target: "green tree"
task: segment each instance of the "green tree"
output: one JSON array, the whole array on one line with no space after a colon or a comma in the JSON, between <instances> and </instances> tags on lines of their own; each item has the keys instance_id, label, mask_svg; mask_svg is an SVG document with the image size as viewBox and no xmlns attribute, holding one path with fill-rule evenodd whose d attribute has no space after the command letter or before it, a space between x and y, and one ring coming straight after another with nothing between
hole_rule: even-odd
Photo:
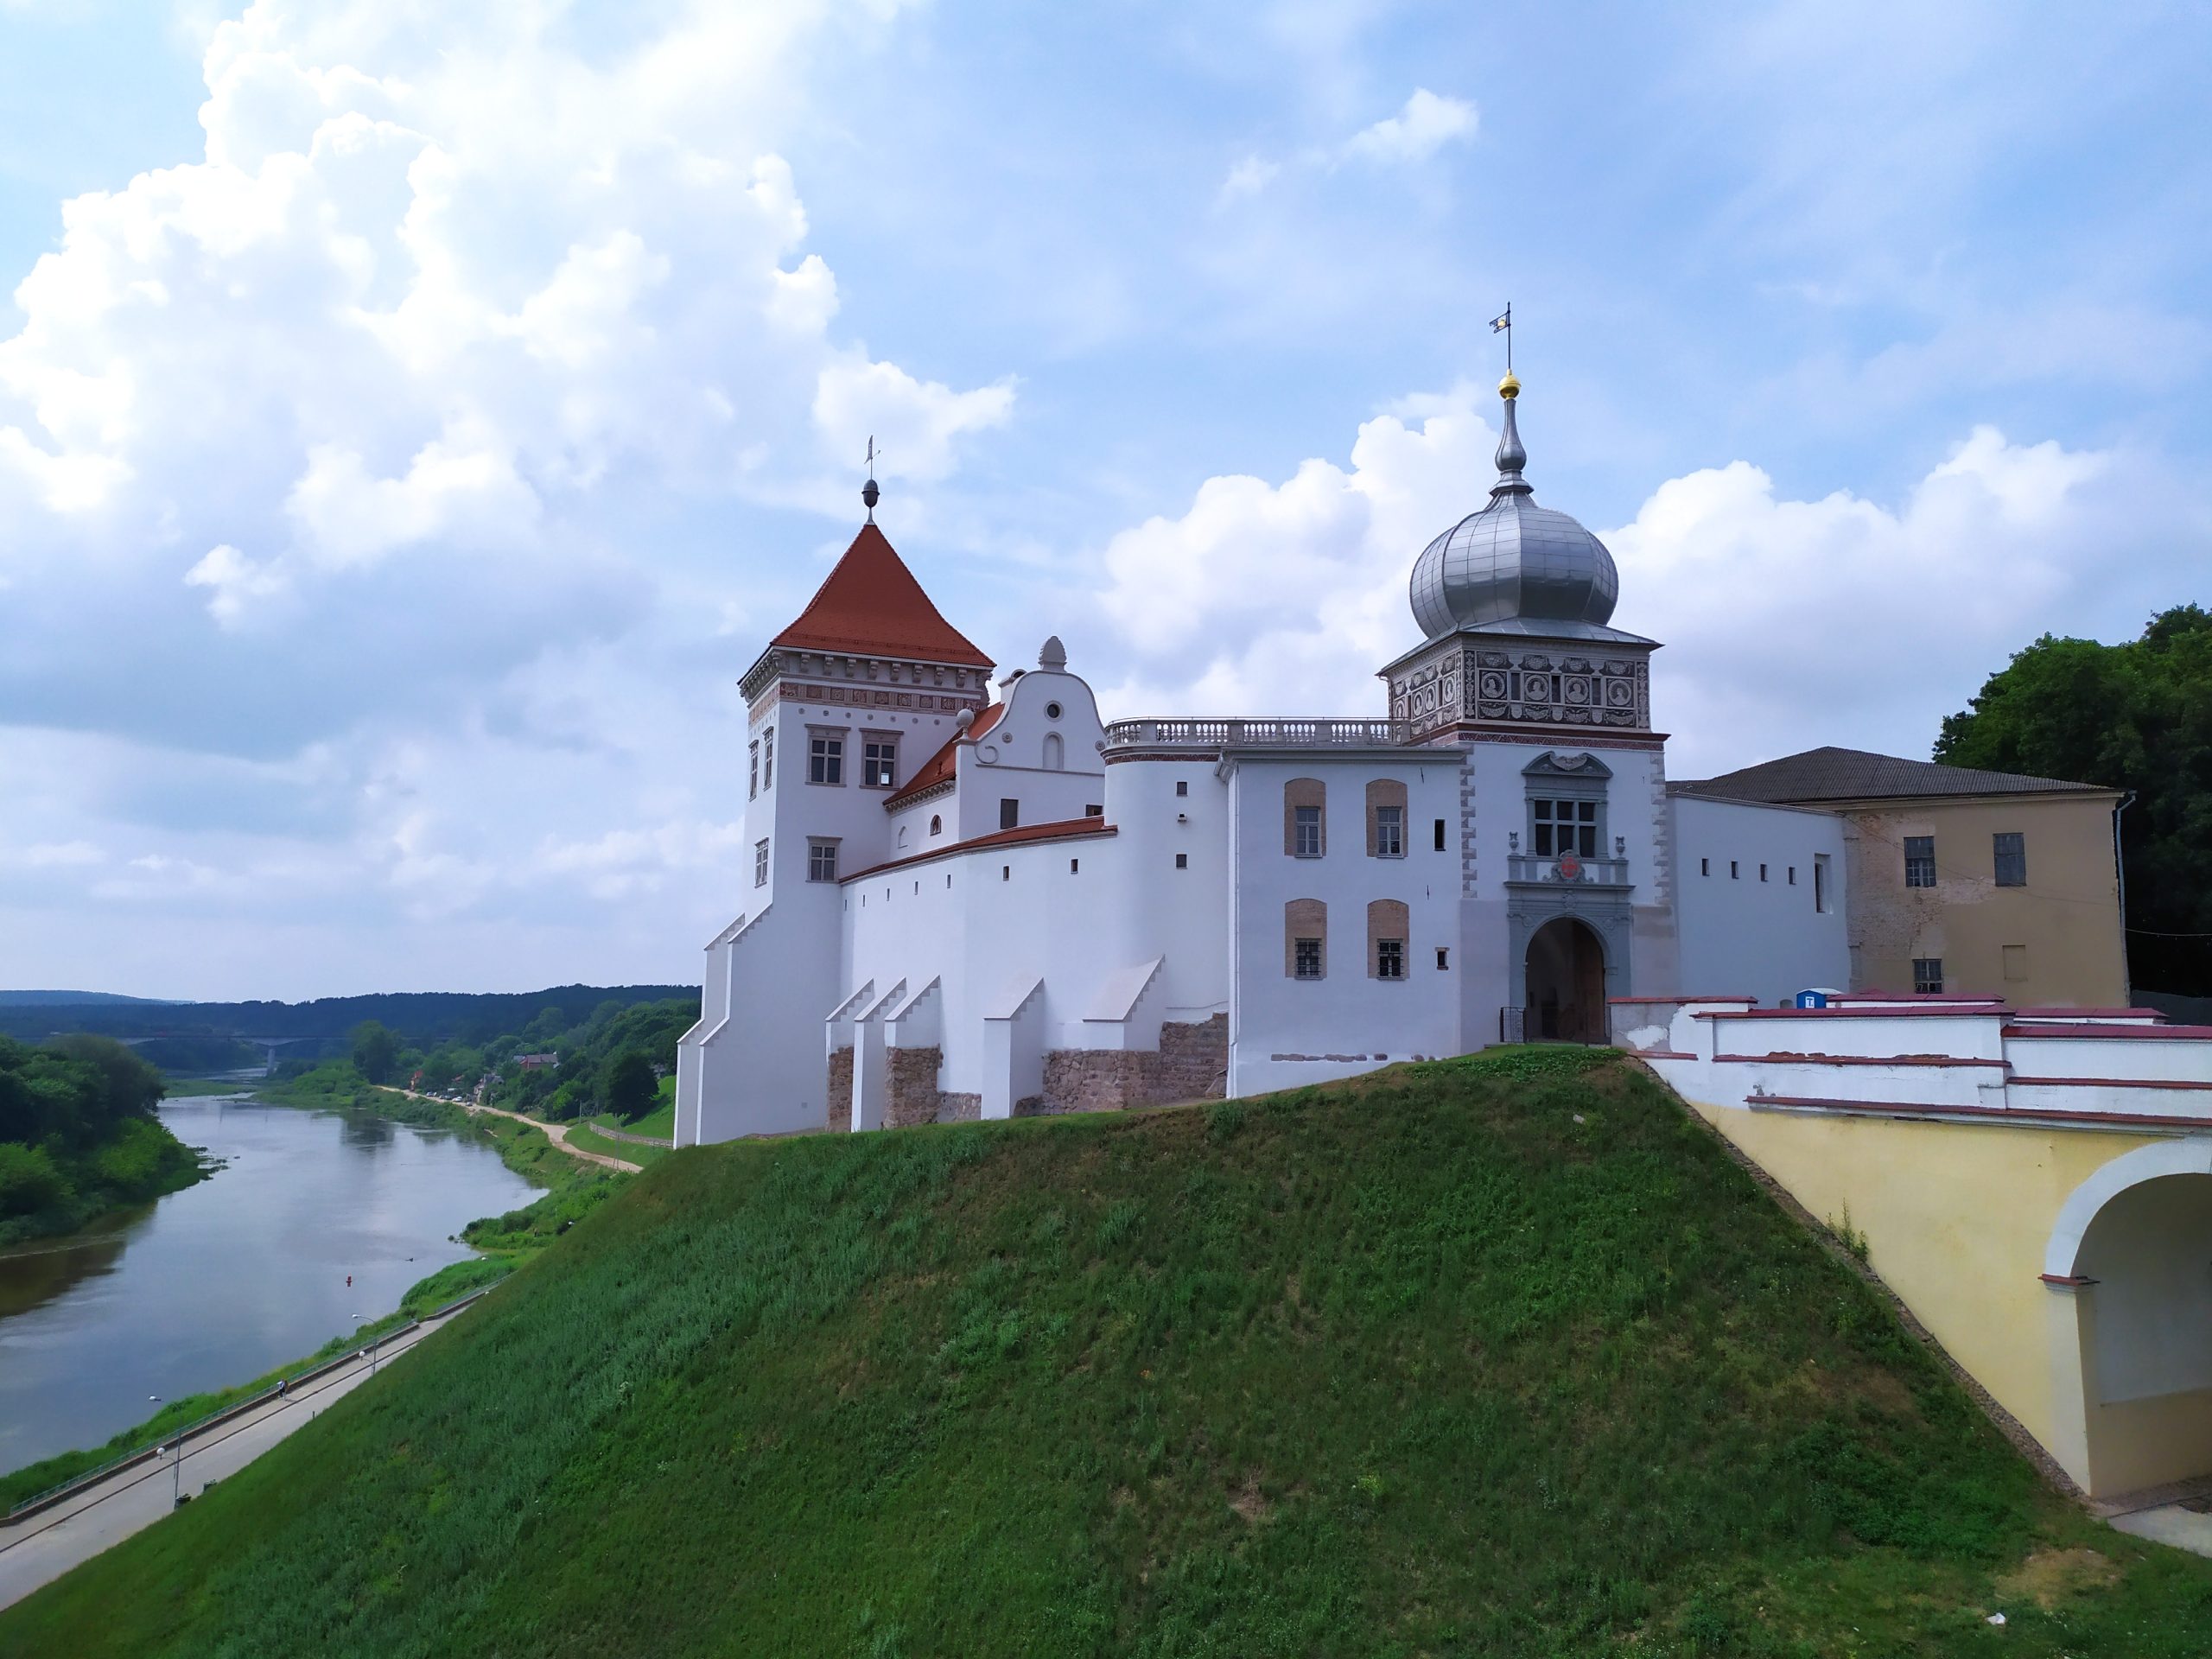
<instances>
[{"instance_id":1,"label":"green tree","mask_svg":"<svg viewBox=\"0 0 2212 1659\"><path fill-rule=\"evenodd\" d=\"M354 1027L351 1034L351 1058L364 1078L373 1084L389 1082L399 1058L401 1047L400 1036L378 1020L369 1020Z\"/></svg>"},{"instance_id":2,"label":"green tree","mask_svg":"<svg viewBox=\"0 0 2212 1659\"><path fill-rule=\"evenodd\" d=\"M52 1052L89 1066L99 1078L99 1111L105 1125L127 1118L150 1115L164 1096L166 1085L163 1073L124 1043L109 1037L76 1032L55 1037L47 1046Z\"/></svg>"},{"instance_id":3,"label":"green tree","mask_svg":"<svg viewBox=\"0 0 2212 1659\"><path fill-rule=\"evenodd\" d=\"M626 1121L635 1119L651 1109L658 1093L658 1079L647 1055L639 1050L628 1049L617 1055L607 1066L601 1095L606 1109Z\"/></svg>"},{"instance_id":4,"label":"green tree","mask_svg":"<svg viewBox=\"0 0 2212 1659\"><path fill-rule=\"evenodd\" d=\"M1944 721L1934 758L1947 764L2029 773L2133 790L2137 798L2120 817L2132 973L2139 984L2197 995L2212 990L2212 614L2193 604L2172 608L2152 619L2140 639L2109 647L2095 641L2044 636L1986 682L1968 709Z\"/></svg>"}]
</instances>

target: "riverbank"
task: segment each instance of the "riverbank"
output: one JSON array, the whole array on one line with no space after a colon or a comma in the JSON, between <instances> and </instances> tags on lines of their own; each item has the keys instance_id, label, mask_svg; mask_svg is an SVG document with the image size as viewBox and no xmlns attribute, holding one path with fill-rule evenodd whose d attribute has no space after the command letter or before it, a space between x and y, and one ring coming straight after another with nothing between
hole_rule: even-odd
<instances>
[{"instance_id":1,"label":"riverbank","mask_svg":"<svg viewBox=\"0 0 2212 1659\"><path fill-rule=\"evenodd\" d=\"M451 1264L419 1281L404 1294L398 1309L332 1338L312 1354L271 1369L258 1377L226 1389L197 1393L165 1402L158 1412L98 1446L73 1449L0 1475L0 1518L16 1505L111 1462L162 1443L174 1432L322 1364L353 1348L505 1278L519 1263L518 1256L485 1255Z\"/></svg>"},{"instance_id":2,"label":"riverbank","mask_svg":"<svg viewBox=\"0 0 2212 1659\"><path fill-rule=\"evenodd\" d=\"M33 1243L59 1240L99 1228L117 1217L207 1179L219 1167L152 1118L130 1118L115 1126L107 1137L92 1146L57 1153L51 1145L0 1141L0 1250Z\"/></svg>"}]
</instances>

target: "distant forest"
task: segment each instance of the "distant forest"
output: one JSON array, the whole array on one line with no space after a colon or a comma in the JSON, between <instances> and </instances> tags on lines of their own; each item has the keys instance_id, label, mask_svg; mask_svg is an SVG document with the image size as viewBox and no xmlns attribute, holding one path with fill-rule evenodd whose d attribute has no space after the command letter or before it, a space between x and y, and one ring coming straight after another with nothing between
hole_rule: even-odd
<instances>
[{"instance_id":1,"label":"distant forest","mask_svg":"<svg viewBox=\"0 0 2212 1659\"><path fill-rule=\"evenodd\" d=\"M575 984L519 994L395 993L320 999L297 1003L268 1001L212 1003L91 1002L0 1004L0 1034L36 1043L63 1033L88 1032L126 1039L281 1038L303 1039L289 1053L338 1054L346 1052L351 1032L364 1022L376 1020L420 1047L452 1044L481 1046L506 1033L520 1031L558 1009L557 1028L583 1025L602 1004L625 1005L698 996L698 987L677 985L596 987Z\"/></svg>"}]
</instances>

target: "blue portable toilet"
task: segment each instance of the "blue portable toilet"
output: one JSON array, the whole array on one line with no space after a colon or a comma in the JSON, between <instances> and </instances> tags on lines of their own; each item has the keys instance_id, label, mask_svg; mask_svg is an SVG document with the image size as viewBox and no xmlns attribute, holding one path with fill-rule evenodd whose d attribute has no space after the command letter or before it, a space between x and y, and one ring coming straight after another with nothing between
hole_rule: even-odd
<instances>
[{"instance_id":1,"label":"blue portable toilet","mask_svg":"<svg viewBox=\"0 0 2212 1659\"><path fill-rule=\"evenodd\" d=\"M1811 1009L1824 1008L1828 1006L1828 992L1818 989L1804 989L1795 995L1794 1006L1801 1009Z\"/></svg>"}]
</instances>

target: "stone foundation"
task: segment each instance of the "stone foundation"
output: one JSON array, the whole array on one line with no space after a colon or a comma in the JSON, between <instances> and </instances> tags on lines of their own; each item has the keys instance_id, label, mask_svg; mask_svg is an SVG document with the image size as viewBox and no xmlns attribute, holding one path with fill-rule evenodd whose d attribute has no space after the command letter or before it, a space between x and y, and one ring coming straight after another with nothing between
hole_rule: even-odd
<instances>
[{"instance_id":1,"label":"stone foundation","mask_svg":"<svg viewBox=\"0 0 2212 1659\"><path fill-rule=\"evenodd\" d=\"M1163 1024L1159 1051L1055 1050L1046 1054L1042 1095L1033 1102L1017 1103L1016 1116L1048 1115L1116 1109L1134 1105L1221 1097L1224 1091L1228 1058L1227 1015L1220 1014L1202 1022Z\"/></svg>"},{"instance_id":2,"label":"stone foundation","mask_svg":"<svg viewBox=\"0 0 2212 1659\"><path fill-rule=\"evenodd\" d=\"M938 1097L938 1106L935 1121L941 1122L978 1121L981 1116L982 1097L979 1093L941 1092Z\"/></svg>"},{"instance_id":3,"label":"stone foundation","mask_svg":"<svg viewBox=\"0 0 2212 1659\"><path fill-rule=\"evenodd\" d=\"M884 1120L886 1128L908 1127L937 1120L940 1099L938 1080L942 1061L941 1048L931 1047L887 1049L887 1096Z\"/></svg>"},{"instance_id":4,"label":"stone foundation","mask_svg":"<svg viewBox=\"0 0 2212 1659\"><path fill-rule=\"evenodd\" d=\"M854 1050L849 1046L834 1050L828 1058L826 1083L827 1095L827 1126L831 1132L849 1132L851 1126L852 1090Z\"/></svg>"},{"instance_id":5,"label":"stone foundation","mask_svg":"<svg viewBox=\"0 0 2212 1659\"><path fill-rule=\"evenodd\" d=\"M1166 1103L1224 1096L1229 1061L1228 1018L1224 1012L1200 1023L1163 1023L1152 1098Z\"/></svg>"}]
</instances>

